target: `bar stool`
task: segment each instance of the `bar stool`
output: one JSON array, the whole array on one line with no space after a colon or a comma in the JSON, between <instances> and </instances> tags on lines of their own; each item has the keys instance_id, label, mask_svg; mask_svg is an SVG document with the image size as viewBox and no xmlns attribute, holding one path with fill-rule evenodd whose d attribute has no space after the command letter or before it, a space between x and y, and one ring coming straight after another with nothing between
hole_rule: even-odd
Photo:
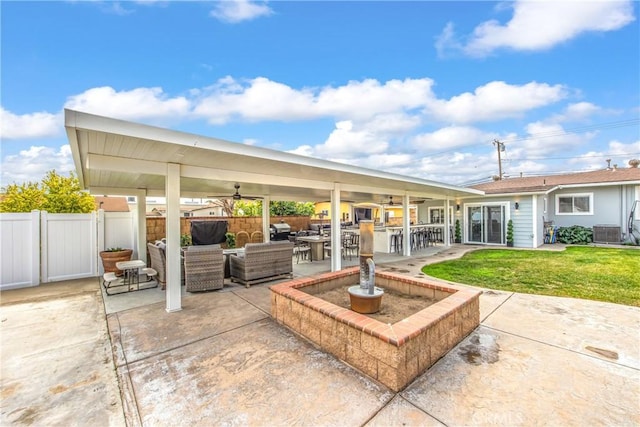
<instances>
[{"instance_id":1,"label":"bar stool","mask_svg":"<svg viewBox=\"0 0 640 427\"><path fill-rule=\"evenodd\" d=\"M403 248L403 237L402 230L399 231L391 235L391 241L390 252L392 252L401 253Z\"/></svg>"}]
</instances>

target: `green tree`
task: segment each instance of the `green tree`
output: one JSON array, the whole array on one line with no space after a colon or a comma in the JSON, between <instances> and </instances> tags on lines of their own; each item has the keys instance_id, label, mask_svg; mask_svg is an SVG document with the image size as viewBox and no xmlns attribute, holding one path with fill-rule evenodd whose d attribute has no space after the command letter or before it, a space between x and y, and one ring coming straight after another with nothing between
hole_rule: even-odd
<instances>
[{"instance_id":1,"label":"green tree","mask_svg":"<svg viewBox=\"0 0 640 427\"><path fill-rule=\"evenodd\" d=\"M274 201L270 201L270 216L283 216L294 215L309 216L315 214L315 205L311 202ZM233 204L233 216L262 216L262 200L257 200L255 201L235 201Z\"/></svg>"},{"instance_id":2,"label":"green tree","mask_svg":"<svg viewBox=\"0 0 640 427\"><path fill-rule=\"evenodd\" d=\"M282 216L293 215L310 216L315 213L315 205L311 202L302 202L280 201L271 202L270 207L270 212L272 216Z\"/></svg>"},{"instance_id":3,"label":"green tree","mask_svg":"<svg viewBox=\"0 0 640 427\"><path fill-rule=\"evenodd\" d=\"M2 199L0 202L0 212L30 212L33 210L40 210L45 200L44 193L38 183L27 182L20 185L13 183L2 189Z\"/></svg>"},{"instance_id":4,"label":"green tree","mask_svg":"<svg viewBox=\"0 0 640 427\"><path fill-rule=\"evenodd\" d=\"M81 190L77 177L72 173L67 177L63 177L54 170L48 172L41 184L29 183L19 185L14 183L3 189L3 198L0 202L0 212L29 212L33 210L45 210L50 213L87 213L95 210L94 198L88 193Z\"/></svg>"},{"instance_id":5,"label":"green tree","mask_svg":"<svg viewBox=\"0 0 640 427\"><path fill-rule=\"evenodd\" d=\"M79 181L72 171L69 177L63 177L53 170L48 172L42 183L42 187L44 191L46 200L41 209L51 213L87 213L95 210L95 205L94 198L87 192L81 190Z\"/></svg>"},{"instance_id":6,"label":"green tree","mask_svg":"<svg viewBox=\"0 0 640 427\"><path fill-rule=\"evenodd\" d=\"M262 201L241 201L235 201L233 205L233 216L262 216Z\"/></svg>"}]
</instances>

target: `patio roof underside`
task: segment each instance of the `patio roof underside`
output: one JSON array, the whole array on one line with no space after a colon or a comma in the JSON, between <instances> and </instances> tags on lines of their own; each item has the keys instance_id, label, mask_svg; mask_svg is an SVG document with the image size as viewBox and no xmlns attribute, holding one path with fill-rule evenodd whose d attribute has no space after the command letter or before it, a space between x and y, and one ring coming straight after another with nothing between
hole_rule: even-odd
<instances>
[{"instance_id":1,"label":"patio roof underside","mask_svg":"<svg viewBox=\"0 0 640 427\"><path fill-rule=\"evenodd\" d=\"M236 183L240 185L240 193L244 196L262 197L267 196L272 200L316 201L329 201L333 190L338 184L341 201L356 202L386 203L391 195L396 203L401 203L403 195L409 195L411 204L431 199L458 199L484 193L475 190L333 162L181 132L73 111L65 109L65 125L81 186L95 195L125 195L138 194L141 189L149 196L165 197L165 177L168 163L180 164L180 197L205 198L220 198L231 197Z\"/></svg>"}]
</instances>

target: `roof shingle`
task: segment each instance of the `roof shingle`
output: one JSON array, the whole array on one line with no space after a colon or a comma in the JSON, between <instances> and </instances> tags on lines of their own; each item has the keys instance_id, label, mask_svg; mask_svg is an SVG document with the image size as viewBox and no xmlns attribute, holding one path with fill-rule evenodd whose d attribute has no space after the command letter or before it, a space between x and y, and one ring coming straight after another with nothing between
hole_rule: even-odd
<instances>
[{"instance_id":1,"label":"roof shingle","mask_svg":"<svg viewBox=\"0 0 640 427\"><path fill-rule=\"evenodd\" d=\"M470 187L472 188L485 191L485 194L518 193L543 192L560 185L582 185L595 184L611 182L636 182L640 183L640 168L613 168L601 170L560 175L552 175L529 177L510 178L474 185Z\"/></svg>"}]
</instances>

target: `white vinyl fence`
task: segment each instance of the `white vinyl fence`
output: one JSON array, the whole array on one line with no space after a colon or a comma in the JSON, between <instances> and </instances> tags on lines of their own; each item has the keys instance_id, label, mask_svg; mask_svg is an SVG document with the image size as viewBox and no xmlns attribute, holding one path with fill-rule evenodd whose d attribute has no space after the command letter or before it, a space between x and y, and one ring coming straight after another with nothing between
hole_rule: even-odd
<instances>
[{"instance_id":1,"label":"white vinyl fence","mask_svg":"<svg viewBox=\"0 0 640 427\"><path fill-rule=\"evenodd\" d=\"M35 211L28 213L0 213L0 290L33 286L49 282L97 276L103 272L98 252L109 247L118 247L135 248L134 215L130 212L107 213L101 211L85 214L52 214L42 211Z\"/></svg>"},{"instance_id":2,"label":"white vinyl fence","mask_svg":"<svg viewBox=\"0 0 640 427\"><path fill-rule=\"evenodd\" d=\"M6 289L31 286L37 286L40 282L40 260L39 256L40 246L40 215L38 210L28 213L0 213L0 289Z\"/></svg>"}]
</instances>

